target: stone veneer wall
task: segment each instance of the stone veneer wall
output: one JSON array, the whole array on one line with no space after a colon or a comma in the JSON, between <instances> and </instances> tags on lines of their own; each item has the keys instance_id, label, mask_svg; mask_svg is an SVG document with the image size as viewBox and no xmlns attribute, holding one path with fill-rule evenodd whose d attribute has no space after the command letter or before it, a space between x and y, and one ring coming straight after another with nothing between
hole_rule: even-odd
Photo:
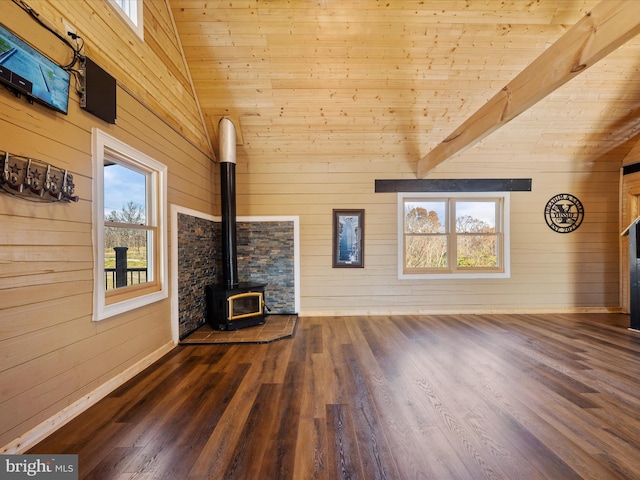
<instances>
[{"instance_id":1,"label":"stone veneer wall","mask_svg":"<svg viewBox=\"0 0 640 480\"><path fill-rule=\"evenodd\" d=\"M265 291L265 304L271 309L270 314L295 313L295 283L294 228L293 222L287 221L258 221L254 222L237 222L238 280L266 284Z\"/></svg>"},{"instance_id":2,"label":"stone veneer wall","mask_svg":"<svg viewBox=\"0 0 640 480\"><path fill-rule=\"evenodd\" d=\"M216 222L178 212L178 303L179 325L179 338L183 338L204 323L206 307L205 302L205 286L216 282L219 270L219 262L215 261L216 255L219 256L220 228L214 228Z\"/></svg>"},{"instance_id":3,"label":"stone veneer wall","mask_svg":"<svg viewBox=\"0 0 640 480\"><path fill-rule=\"evenodd\" d=\"M265 303L271 309L270 314L295 313L295 281L294 224L290 221L257 221L247 222L237 221L237 246L238 280L242 282L265 283ZM178 213L178 287L179 337L183 338L206 322L205 285L222 283L221 250L221 223L185 214Z\"/></svg>"}]
</instances>

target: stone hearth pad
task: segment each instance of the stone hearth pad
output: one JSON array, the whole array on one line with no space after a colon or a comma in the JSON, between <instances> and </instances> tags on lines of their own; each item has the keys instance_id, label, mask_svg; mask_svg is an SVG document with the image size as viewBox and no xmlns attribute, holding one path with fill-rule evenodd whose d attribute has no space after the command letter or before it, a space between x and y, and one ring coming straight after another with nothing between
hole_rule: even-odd
<instances>
[{"instance_id":1,"label":"stone hearth pad","mask_svg":"<svg viewBox=\"0 0 640 480\"><path fill-rule=\"evenodd\" d=\"M203 325L180 341L180 345L197 344L259 343L267 343L287 338L291 338L294 334L298 316L291 314L278 314L276 315L266 315L264 324L239 329L232 331L218 331L213 329L208 323Z\"/></svg>"}]
</instances>

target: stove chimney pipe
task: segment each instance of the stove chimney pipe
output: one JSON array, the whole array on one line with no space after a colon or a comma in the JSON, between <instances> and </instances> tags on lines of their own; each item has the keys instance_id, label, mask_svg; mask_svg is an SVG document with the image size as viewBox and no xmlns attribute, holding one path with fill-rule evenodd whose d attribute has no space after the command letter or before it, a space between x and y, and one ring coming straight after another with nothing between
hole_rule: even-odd
<instances>
[{"instance_id":1,"label":"stove chimney pipe","mask_svg":"<svg viewBox=\"0 0 640 480\"><path fill-rule=\"evenodd\" d=\"M221 197L222 233L223 281L229 288L238 284L237 259L236 214L236 184L235 179L236 157L236 142L235 127L232 121L224 117L219 120L219 142Z\"/></svg>"}]
</instances>

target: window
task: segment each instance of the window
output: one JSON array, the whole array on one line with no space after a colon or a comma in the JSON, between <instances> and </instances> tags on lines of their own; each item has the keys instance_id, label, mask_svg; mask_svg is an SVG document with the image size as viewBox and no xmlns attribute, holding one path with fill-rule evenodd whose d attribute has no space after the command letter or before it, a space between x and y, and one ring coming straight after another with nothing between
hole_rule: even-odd
<instances>
[{"instance_id":1,"label":"window","mask_svg":"<svg viewBox=\"0 0 640 480\"><path fill-rule=\"evenodd\" d=\"M440 278L444 277L470 278L509 277L509 241L508 229L509 207L509 194L481 193L457 194L453 196L446 194L418 193L399 193L398 198L399 260L399 278Z\"/></svg>"},{"instance_id":2,"label":"window","mask_svg":"<svg viewBox=\"0 0 640 480\"><path fill-rule=\"evenodd\" d=\"M109 0L109 2L120 16L138 36L143 41L143 0Z\"/></svg>"},{"instance_id":3,"label":"window","mask_svg":"<svg viewBox=\"0 0 640 480\"><path fill-rule=\"evenodd\" d=\"M167 170L164 165L99 130L93 130L94 193L94 239L96 260L94 278L94 320L100 320L163 299L167 297L167 273L166 184Z\"/></svg>"}]
</instances>

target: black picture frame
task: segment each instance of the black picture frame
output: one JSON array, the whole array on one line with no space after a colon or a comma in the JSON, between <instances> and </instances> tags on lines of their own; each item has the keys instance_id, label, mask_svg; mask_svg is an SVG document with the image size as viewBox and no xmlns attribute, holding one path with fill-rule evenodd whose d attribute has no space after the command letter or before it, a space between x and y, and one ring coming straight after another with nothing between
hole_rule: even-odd
<instances>
[{"instance_id":1,"label":"black picture frame","mask_svg":"<svg viewBox=\"0 0 640 480\"><path fill-rule=\"evenodd\" d=\"M364 213L364 209L334 209L333 212L333 268L364 268Z\"/></svg>"}]
</instances>

